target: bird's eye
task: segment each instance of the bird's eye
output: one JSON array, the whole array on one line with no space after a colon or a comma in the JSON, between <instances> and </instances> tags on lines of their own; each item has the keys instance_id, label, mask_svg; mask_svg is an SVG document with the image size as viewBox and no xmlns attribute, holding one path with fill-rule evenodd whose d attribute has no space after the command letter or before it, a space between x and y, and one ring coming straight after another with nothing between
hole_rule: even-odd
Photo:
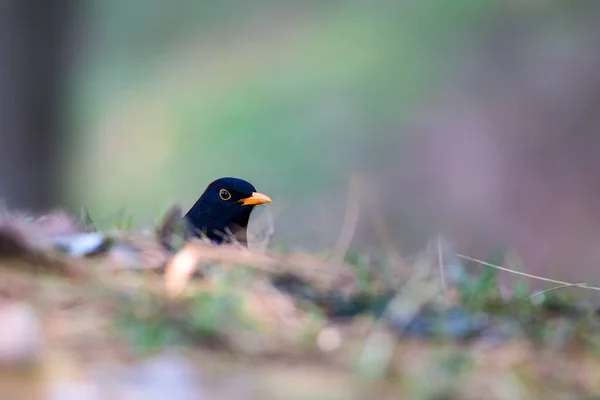
<instances>
[{"instance_id":1,"label":"bird's eye","mask_svg":"<svg viewBox=\"0 0 600 400\"><path fill-rule=\"evenodd\" d=\"M222 200L226 201L230 199L231 197L231 195L229 191L225 189L221 189L219 192L219 195Z\"/></svg>"}]
</instances>

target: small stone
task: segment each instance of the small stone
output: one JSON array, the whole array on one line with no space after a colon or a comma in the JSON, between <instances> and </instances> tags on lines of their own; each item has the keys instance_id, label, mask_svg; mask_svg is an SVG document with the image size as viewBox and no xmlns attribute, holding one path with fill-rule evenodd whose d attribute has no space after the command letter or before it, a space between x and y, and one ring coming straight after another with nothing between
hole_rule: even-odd
<instances>
[{"instance_id":1,"label":"small stone","mask_svg":"<svg viewBox=\"0 0 600 400\"><path fill-rule=\"evenodd\" d=\"M341 337L339 331L333 327L327 327L322 330L318 335L317 339L317 343L322 352L330 352L334 351L340 347L341 343Z\"/></svg>"},{"instance_id":2,"label":"small stone","mask_svg":"<svg viewBox=\"0 0 600 400\"><path fill-rule=\"evenodd\" d=\"M32 307L25 303L9 302L0 305L0 324L3 333L0 336L0 363L14 363L29 362L37 360L41 352L42 342L42 331L40 322Z\"/></svg>"},{"instance_id":3,"label":"small stone","mask_svg":"<svg viewBox=\"0 0 600 400\"><path fill-rule=\"evenodd\" d=\"M91 232L87 233L81 233L70 235L58 236L53 238L54 245L74 257L82 257L96 253L106 249L109 242L109 238L103 234L98 232Z\"/></svg>"}]
</instances>

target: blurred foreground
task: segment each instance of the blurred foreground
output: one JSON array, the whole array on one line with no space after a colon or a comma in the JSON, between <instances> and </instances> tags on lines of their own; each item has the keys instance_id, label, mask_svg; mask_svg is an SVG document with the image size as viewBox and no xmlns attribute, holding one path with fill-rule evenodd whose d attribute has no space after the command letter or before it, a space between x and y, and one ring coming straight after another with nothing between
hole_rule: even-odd
<instances>
[{"instance_id":1,"label":"blurred foreground","mask_svg":"<svg viewBox=\"0 0 600 400\"><path fill-rule=\"evenodd\" d=\"M436 398L465 399L589 398L600 395L600 361L597 356L600 344L600 310L594 305L571 298L562 284L550 291L533 292L524 278L512 288L499 284L497 269L476 260L483 272L479 278L466 273L464 259L456 256L439 240L414 260L388 259L375 263L356 253L311 254L304 252L257 251L230 245L216 247L198 240L190 241L172 255L159 242L174 238L147 232L115 230L104 233L95 230L88 218L81 221L62 213L32 219L15 214L4 214L0 236L0 322L4 331L0 344L0 391L11 398L46 399L153 398L286 399ZM164 234L169 229L163 226L156 230ZM577 290L600 290L593 286Z\"/></svg>"}]
</instances>

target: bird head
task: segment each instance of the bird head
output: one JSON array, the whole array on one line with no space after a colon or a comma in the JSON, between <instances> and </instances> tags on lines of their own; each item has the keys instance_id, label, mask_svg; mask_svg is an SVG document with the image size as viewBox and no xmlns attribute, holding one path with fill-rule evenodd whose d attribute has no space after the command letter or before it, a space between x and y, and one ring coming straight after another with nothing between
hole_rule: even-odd
<instances>
[{"instance_id":1,"label":"bird head","mask_svg":"<svg viewBox=\"0 0 600 400\"><path fill-rule=\"evenodd\" d=\"M255 206L271 202L269 197L256 191L255 187L245 180L229 177L218 179L211 183L185 216L196 236L205 235L211 240L217 243L221 243L227 240L229 232L233 233L236 239L240 242L247 243L246 232L251 212Z\"/></svg>"}]
</instances>

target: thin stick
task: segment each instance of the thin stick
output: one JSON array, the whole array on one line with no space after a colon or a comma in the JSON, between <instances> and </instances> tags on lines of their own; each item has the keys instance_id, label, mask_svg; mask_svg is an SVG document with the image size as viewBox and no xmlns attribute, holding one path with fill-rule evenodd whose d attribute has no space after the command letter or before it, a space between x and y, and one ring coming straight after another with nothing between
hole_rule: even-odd
<instances>
[{"instance_id":1,"label":"thin stick","mask_svg":"<svg viewBox=\"0 0 600 400\"><path fill-rule=\"evenodd\" d=\"M539 276L513 270L486 262L475 258L459 254L456 254L457 257L467 260L475 262L479 264L497 269L514 274L548 282L566 286L576 286L582 288L600 291L600 287L591 286L586 284L575 284L567 282Z\"/></svg>"},{"instance_id":2,"label":"thin stick","mask_svg":"<svg viewBox=\"0 0 600 400\"><path fill-rule=\"evenodd\" d=\"M585 283L579 283L575 284L565 284L545 289L532 294L526 299L531 299L536 296L543 294L547 292L563 288L570 287L581 287L585 288Z\"/></svg>"},{"instance_id":3,"label":"thin stick","mask_svg":"<svg viewBox=\"0 0 600 400\"><path fill-rule=\"evenodd\" d=\"M379 199L369 195L371 216L376 235L386 250L389 257L396 266L400 266L403 269L409 268L397 249L389 231L387 224L381 213Z\"/></svg>"},{"instance_id":4,"label":"thin stick","mask_svg":"<svg viewBox=\"0 0 600 400\"><path fill-rule=\"evenodd\" d=\"M342 228L333 252L338 261L342 261L344 258L349 248L355 232L359 215L360 201L360 197L362 185L362 179L357 175L353 175L350 179L346 211Z\"/></svg>"},{"instance_id":5,"label":"thin stick","mask_svg":"<svg viewBox=\"0 0 600 400\"><path fill-rule=\"evenodd\" d=\"M274 221L289 205L289 201L278 199L277 201L277 205L270 205L261 210L258 214L258 210L254 211L247 229L247 236L248 248L262 251L266 251L267 248L274 233Z\"/></svg>"},{"instance_id":6,"label":"thin stick","mask_svg":"<svg viewBox=\"0 0 600 400\"><path fill-rule=\"evenodd\" d=\"M442 247L441 240L441 236L438 236L437 242L438 262L440 273L441 283L443 292L445 293L446 291L446 286L445 273L443 260Z\"/></svg>"}]
</instances>

